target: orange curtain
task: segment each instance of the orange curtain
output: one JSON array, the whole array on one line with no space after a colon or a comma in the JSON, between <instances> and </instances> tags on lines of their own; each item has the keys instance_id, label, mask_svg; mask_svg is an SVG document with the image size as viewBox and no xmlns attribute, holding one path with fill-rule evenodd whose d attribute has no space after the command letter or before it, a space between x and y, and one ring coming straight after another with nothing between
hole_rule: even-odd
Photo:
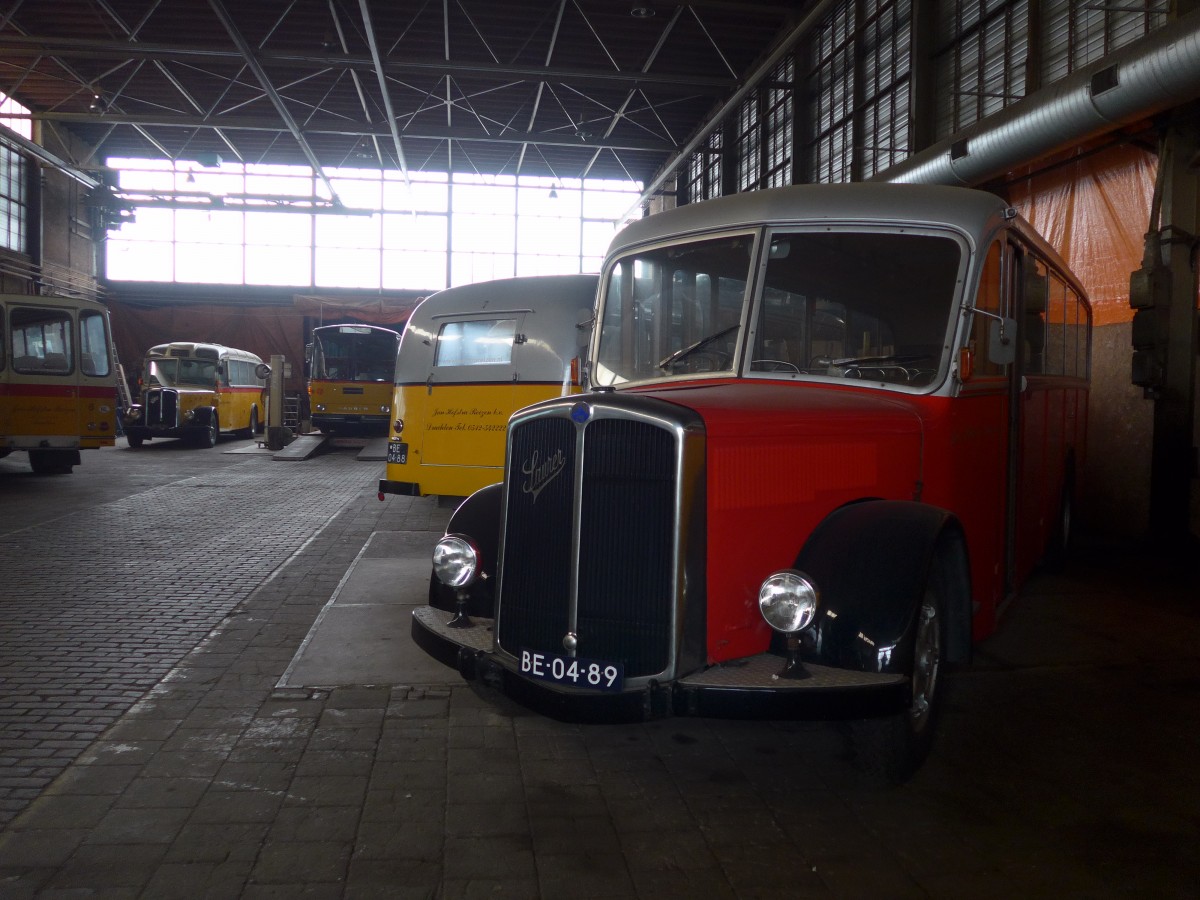
<instances>
[{"instance_id":1,"label":"orange curtain","mask_svg":"<svg viewBox=\"0 0 1200 900\"><path fill-rule=\"evenodd\" d=\"M1128 303L1130 273L1141 266L1144 235L1147 229L1157 167L1157 155L1128 144L1101 151L1009 184L1009 201L1063 257L1087 290L1092 306L1095 326L1129 322L1133 315Z\"/></svg>"}]
</instances>

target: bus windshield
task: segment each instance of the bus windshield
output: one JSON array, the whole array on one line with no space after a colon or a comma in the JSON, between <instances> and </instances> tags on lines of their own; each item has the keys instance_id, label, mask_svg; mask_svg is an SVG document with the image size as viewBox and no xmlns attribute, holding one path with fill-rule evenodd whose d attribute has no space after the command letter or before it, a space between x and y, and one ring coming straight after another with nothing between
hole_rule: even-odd
<instances>
[{"instance_id":1,"label":"bus windshield","mask_svg":"<svg viewBox=\"0 0 1200 900\"><path fill-rule=\"evenodd\" d=\"M398 339L395 332L363 326L340 326L314 329L312 365L312 377L318 379L369 382L390 382L394 377Z\"/></svg>"},{"instance_id":2,"label":"bus windshield","mask_svg":"<svg viewBox=\"0 0 1200 900\"><path fill-rule=\"evenodd\" d=\"M638 251L617 261L608 278L595 378L600 385L635 381L694 377L698 374L733 374L741 368L747 375L858 379L923 389L939 380L947 362L963 253L959 242L947 233L829 228L820 231L774 229L763 244L767 257L757 301L750 296L752 235L742 234Z\"/></svg>"},{"instance_id":3,"label":"bus windshield","mask_svg":"<svg viewBox=\"0 0 1200 900\"><path fill-rule=\"evenodd\" d=\"M186 386L197 386L212 387L217 380L217 360L188 358L150 359L147 364L147 371L150 378L167 387Z\"/></svg>"}]
</instances>

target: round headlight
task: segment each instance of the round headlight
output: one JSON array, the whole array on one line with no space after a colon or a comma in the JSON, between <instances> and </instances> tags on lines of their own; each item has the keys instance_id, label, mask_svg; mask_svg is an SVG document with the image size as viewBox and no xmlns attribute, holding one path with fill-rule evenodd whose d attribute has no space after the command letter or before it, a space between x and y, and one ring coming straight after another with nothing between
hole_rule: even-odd
<instances>
[{"instance_id":1,"label":"round headlight","mask_svg":"<svg viewBox=\"0 0 1200 900\"><path fill-rule=\"evenodd\" d=\"M478 548L468 537L456 534L448 534L441 539L435 547L433 553L433 566L436 577L445 585L456 588L464 587L472 583L478 572L480 561Z\"/></svg>"},{"instance_id":2,"label":"round headlight","mask_svg":"<svg viewBox=\"0 0 1200 900\"><path fill-rule=\"evenodd\" d=\"M818 592L816 587L803 573L793 570L784 570L771 575L763 582L759 592L759 606L762 616L773 629L786 634L796 633L808 627L814 620L818 604Z\"/></svg>"}]
</instances>

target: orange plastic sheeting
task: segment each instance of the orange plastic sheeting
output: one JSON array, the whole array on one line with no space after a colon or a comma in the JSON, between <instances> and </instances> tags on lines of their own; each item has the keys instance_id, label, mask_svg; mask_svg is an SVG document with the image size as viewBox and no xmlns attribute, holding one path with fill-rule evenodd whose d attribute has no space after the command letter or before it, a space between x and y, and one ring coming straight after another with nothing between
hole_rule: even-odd
<instances>
[{"instance_id":1,"label":"orange plastic sheeting","mask_svg":"<svg viewBox=\"0 0 1200 900\"><path fill-rule=\"evenodd\" d=\"M1077 160L1009 185L1009 202L1057 249L1083 284L1092 304L1094 325L1127 323L1133 315L1128 303L1130 274L1141 265L1157 166L1157 156L1132 145L1119 146Z\"/></svg>"},{"instance_id":2,"label":"orange plastic sheeting","mask_svg":"<svg viewBox=\"0 0 1200 900\"><path fill-rule=\"evenodd\" d=\"M148 348L157 344L175 341L211 342L249 351L268 361L271 355L282 354L292 366L292 376L284 386L294 390L303 387L304 336L304 313L289 307L243 307L197 304L145 307L110 301L109 306L118 357L130 375L140 366Z\"/></svg>"}]
</instances>

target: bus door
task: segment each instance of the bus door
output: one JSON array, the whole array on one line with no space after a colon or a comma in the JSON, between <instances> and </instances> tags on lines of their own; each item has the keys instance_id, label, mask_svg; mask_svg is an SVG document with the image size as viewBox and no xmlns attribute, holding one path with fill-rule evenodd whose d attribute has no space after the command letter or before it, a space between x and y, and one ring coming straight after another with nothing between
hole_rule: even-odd
<instances>
[{"instance_id":1,"label":"bus door","mask_svg":"<svg viewBox=\"0 0 1200 900\"><path fill-rule=\"evenodd\" d=\"M77 404L77 432L84 445L111 445L115 432L117 393L111 353L111 341L105 315L97 311L84 310L79 313L79 366L76 379L76 388L82 401Z\"/></svg>"},{"instance_id":2,"label":"bus door","mask_svg":"<svg viewBox=\"0 0 1200 900\"><path fill-rule=\"evenodd\" d=\"M1010 387L1009 496L1007 523L1007 593L1011 594L1030 574L1043 552L1047 526L1046 500L1052 475L1049 469L1053 462L1047 452L1052 429L1047 406L1051 393L1046 388L1045 373L1047 280L1044 267L1021 246L1010 242L1010 269L1011 314L1017 323L1017 350Z\"/></svg>"},{"instance_id":3,"label":"bus door","mask_svg":"<svg viewBox=\"0 0 1200 900\"><path fill-rule=\"evenodd\" d=\"M423 465L460 466L497 465L498 480L501 475L508 417L515 406L520 375L514 361L514 349L524 342L525 310L436 317L437 337L424 391L422 420L425 424L421 459Z\"/></svg>"}]
</instances>

